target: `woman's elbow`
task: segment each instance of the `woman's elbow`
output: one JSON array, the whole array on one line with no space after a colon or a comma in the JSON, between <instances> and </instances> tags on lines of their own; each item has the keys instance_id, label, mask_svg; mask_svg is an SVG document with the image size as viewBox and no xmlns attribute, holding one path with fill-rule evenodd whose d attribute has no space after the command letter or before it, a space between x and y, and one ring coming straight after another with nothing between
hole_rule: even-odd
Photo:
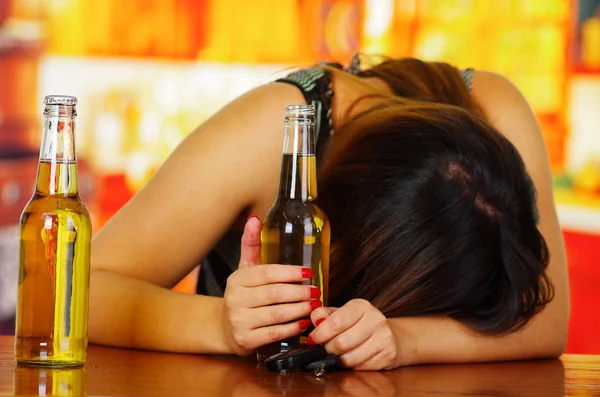
<instances>
[{"instance_id":1,"label":"woman's elbow","mask_svg":"<svg viewBox=\"0 0 600 397\"><path fill-rule=\"evenodd\" d=\"M565 304L563 309L552 318L551 321L543 322L546 324L542 324L539 341L541 342L538 346L537 358L557 358L564 354L567 343L568 330L569 312L568 304Z\"/></svg>"},{"instance_id":2,"label":"woman's elbow","mask_svg":"<svg viewBox=\"0 0 600 397\"><path fill-rule=\"evenodd\" d=\"M553 332L551 337L545 345L542 357L553 358L557 358L561 356L565 351L567 340L567 335L566 331L564 332Z\"/></svg>"},{"instance_id":3,"label":"woman's elbow","mask_svg":"<svg viewBox=\"0 0 600 397\"><path fill-rule=\"evenodd\" d=\"M558 357L564 353L566 348L567 343L568 331L569 313L569 309L567 308L563 317L560 321L557 322L554 333L552 331L553 337L549 347L549 351L552 357Z\"/></svg>"}]
</instances>

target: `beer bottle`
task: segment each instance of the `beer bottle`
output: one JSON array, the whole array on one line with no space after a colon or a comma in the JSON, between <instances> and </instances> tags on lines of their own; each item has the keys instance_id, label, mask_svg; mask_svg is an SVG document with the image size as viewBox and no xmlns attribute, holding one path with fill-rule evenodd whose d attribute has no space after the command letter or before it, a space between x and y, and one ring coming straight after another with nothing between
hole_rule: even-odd
<instances>
[{"instance_id":1,"label":"beer bottle","mask_svg":"<svg viewBox=\"0 0 600 397\"><path fill-rule=\"evenodd\" d=\"M91 229L90 216L78 193L78 178L74 135L77 98L68 96L46 96L45 100L44 123L35 190L32 197L23 210L20 220L19 236L20 240L19 276L15 344L15 357L19 365L54 367L82 366L86 360Z\"/></svg>"},{"instance_id":2,"label":"beer bottle","mask_svg":"<svg viewBox=\"0 0 600 397\"><path fill-rule=\"evenodd\" d=\"M315 116L314 105L292 105L286 107L284 146L278 195L263 221L261 231L261 260L263 264L282 264L308 267L313 271L314 277L304 283L313 285L321 290L321 301L327 306L329 259L330 229L328 220L323 210L313 203L317 196ZM308 329L300 336L262 347L258 351L258 359L262 360L274 354L306 344L308 334L312 329Z\"/></svg>"}]
</instances>

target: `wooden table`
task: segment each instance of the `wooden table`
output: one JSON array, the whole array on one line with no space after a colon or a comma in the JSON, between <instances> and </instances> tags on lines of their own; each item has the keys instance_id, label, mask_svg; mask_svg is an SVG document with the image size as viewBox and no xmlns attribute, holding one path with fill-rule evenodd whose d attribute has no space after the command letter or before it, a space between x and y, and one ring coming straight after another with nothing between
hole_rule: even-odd
<instances>
[{"instance_id":1,"label":"wooden table","mask_svg":"<svg viewBox=\"0 0 600 397\"><path fill-rule=\"evenodd\" d=\"M348 371L327 373L322 380L309 373L290 373L283 375L258 369L255 360L226 356L180 355L90 346L88 361L84 368L72 370L41 370L16 367L12 356L13 337L0 337L0 395L121 396L354 396L359 397L392 396L534 396L538 397L571 396L600 396L600 356L565 356L560 360L458 365L440 365L408 367L393 371L373 372L356 372Z\"/></svg>"}]
</instances>

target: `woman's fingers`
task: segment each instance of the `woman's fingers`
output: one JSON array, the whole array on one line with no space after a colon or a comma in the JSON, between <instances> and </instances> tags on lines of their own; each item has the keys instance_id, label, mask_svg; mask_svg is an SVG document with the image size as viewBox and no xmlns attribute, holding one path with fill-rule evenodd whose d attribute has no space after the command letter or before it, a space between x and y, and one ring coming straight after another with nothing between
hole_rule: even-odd
<instances>
[{"instance_id":1,"label":"woman's fingers","mask_svg":"<svg viewBox=\"0 0 600 397\"><path fill-rule=\"evenodd\" d=\"M300 285L313 277L313 271L307 267L272 264L261 265L260 221L255 217L250 217L246 223L242 239L239 268L228 278L224 297L225 327L235 351L247 352L261 346L297 335L311 325L311 321L307 318L314 309L323 305L318 299L321 295L320 289L307 285Z\"/></svg>"},{"instance_id":2,"label":"woman's fingers","mask_svg":"<svg viewBox=\"0 0 600 397\"><path fill-rule=\"evenodd\" d=\"M312 278L313 274L312 270L301 266L279 265L268 265L253 266L239 269L230 276L228 280L228 285L233 285L247 287L253 287L270 284L300 282L308 280Z\"/></svg>"},{"instance_id":3,"label":"woman's fingers","mask_svg":"<svg viewBox=\"0 0 600 397\"><path fill-rule=\"evenodd\" d=\"M253 308L283 303L289 303L307 301L314 299L318 299L321 295L321 291L316 287L309 285L286 284L283 283L279 284L272 284L249 288L242 288L239 292L239 305L248 308Z\"/></svg>"},{"instance_id":4,"label":"woman's fingers","mask_svg":"<svg viewBox=\"0 0 600 397\"><path fill-rule=\"evenodd\" d=\"M241 241L241 248L239 268L244 268L261 264L261 242L260 238L261 224L257 216L251 216L247 221L244 228L244 232Z\"/></svg>"},{"instance_id":5,"label":"woman's fingers","mask_svg":"<svg viewBox=\"0 0 600 397\"><path fill-rule=\"evenodd\" d=\"M314 310L311 314L311 320L315 327L319 325L334 312L338 309L337 308L329 307L322 307Z\"/></svg>"},{"instance_id":6,"label":"woman's fingers","mask_svg":"<svg viewBox=\"0 0 600 397\"><path fill-rule=\"evenodd\" d=\"M245 332L234 334L234 338L237 345L246 350L256 349L256 348L275 342L290 338L299 334L310 326L310 320L304 319L305 320L296 321L291 323L274 325L259 328Z\"/></svg>"},{"instance_id":7,"label":"woman's fingers","mask_svg":"<svg viewBox=\"0 0 600 397\"><path fill-rule=\"evenodd\" d=\"M322 305L321 301L317 300L268 306L251 309L245 309L233 315L231 319L233 325L240 328L255 329L262 327L278 324L286 323L303 318L306 318L310 325L309 317L311 312Z\"/></svg>"},{"instance_id":8,"label":"woman's fingers","mask_svg":"<svg viewBox=\"0 0 600 397\"><path fill-rule=\"evenodd\" d=\"M339 356L358 347L370 338L373 332L373 326L370 324L363 318L350 328L334 337L323 345L328 352Z\"/></svg>"},{"instance_id":9,"label":"woman's fingers","mask_svg":"<svg viewBox=\"0 0 600 397\"><path fill-rule=\"evenodd\" d=\"M341 355L340 356L340 361L348 368L354 368L366 363L384 351L385 346L379 346L376 338L370 337L368 339L358 346L351 350Z\"/></svg>"},{"instance_id":10,"label":"woman's fingers","mask_svg":"<svg viewBox=\"0 0 600 397\"><path fill-rule=\"evenodd\" d=\"M317 344L324 344L331 340L335 337L357 324L365 314L369 311L372 306L366 301L358 299L354 299L332 313L321 323L316 328L311 334L310 337L313 342Z\"/></svg>"}]
</instances>

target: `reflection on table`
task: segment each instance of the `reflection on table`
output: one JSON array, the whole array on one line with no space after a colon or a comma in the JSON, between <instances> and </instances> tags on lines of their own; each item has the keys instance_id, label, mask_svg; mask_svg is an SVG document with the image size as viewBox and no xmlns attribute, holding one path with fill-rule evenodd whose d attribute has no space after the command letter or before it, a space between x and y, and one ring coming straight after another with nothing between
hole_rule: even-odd
<instances>
[{"instance_id":1,"label":"reflection on table","mask_svg":"<svg viewBox=\"0 0 600 397\"><path fill-rule=\"evenodd\" d=\"M154 396L174 395L231 396L380 396L394 395L421 396L441 395L448 396L483 395L553 396L574 395L591 395L600 388L600 356L566 356L559 360L547 360L506 363L417 366L403 368L393 371L371 372L340 371L327 373L318 379L313 373L291 372L284 374L268 372L258 366L253 357L184 355L90 346L88 362L84 368L67 370L61 369L33 369L16 367L12 357L12 337L0 337L0 395L51 395L64 396L87 395Z\"/></svg>"}]
</instances>

